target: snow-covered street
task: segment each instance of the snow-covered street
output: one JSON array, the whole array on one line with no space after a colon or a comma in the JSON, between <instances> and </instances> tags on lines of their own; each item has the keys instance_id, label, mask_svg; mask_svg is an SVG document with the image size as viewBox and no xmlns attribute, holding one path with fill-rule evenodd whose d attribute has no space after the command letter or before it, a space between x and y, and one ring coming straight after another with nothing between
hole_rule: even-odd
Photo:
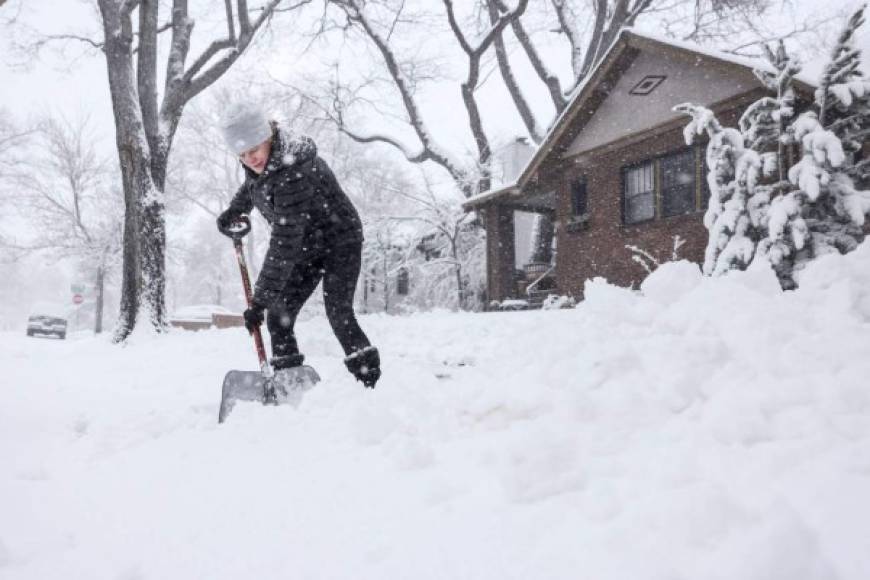
<instances>
[{"instance_id":1,"label":"snow-covered street","mask_svg":"<svg viewBox=\"0 0 870 580\"><path fill-rule=\"evenodd\" d=\"M846 257L827 257L811 265L798 292L782 294L772 273L754 271L709 280L687 263L667 264L645 282L642 294L596 282L587 287L587 300L574 310L477 314L430 313L407 317L365 316L361 320L382 350L384 377L376 390L366 391L343 369L339 348L323 318L299 324L300 345L324 380L297 408L240 404L222 427L215 423L223 373L232 368L255 369L255 356L244 329L173 333L168 337L136 336L124 347L82 335L67 341L26 338L23 332L0 334L0 578L7 579L442 578L508 578L865 580L870 571L870 243Z\"/></svg>"}]
</instances>

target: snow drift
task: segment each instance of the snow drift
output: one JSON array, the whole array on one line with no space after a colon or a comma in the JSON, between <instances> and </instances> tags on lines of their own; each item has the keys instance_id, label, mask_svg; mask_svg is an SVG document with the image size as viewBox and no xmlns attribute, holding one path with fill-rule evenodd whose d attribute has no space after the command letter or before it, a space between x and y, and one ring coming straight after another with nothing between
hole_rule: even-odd
<instances>
[{"instance_id":1,"label":"snow drift","mask_svg":"<svg viewBox=\"0 0 870 580\"><path fill-rule=\"evenodd\" d=\"M201 578L540 578L760 580L865 580L870 569L870 243L846 257L826 256L803 271L800 290L783 294L772 272L761 267L716 279L703 278L694 264L664 264L635 292L595 280L587 283L587 300L572 310L477 314L430 313L407 317L366 316L361 321L383 353L384 376L376 391L363 390L344 370L337 344L322 318L299 325L300 344L324 380L297 409L239 405L226 425L215 424L221 379L228 368L256 368L249 338L239 329L136 338L122 348L92 337L60 343L0 334L0 578L178 579Z\"/></svg>"}]
</instances>

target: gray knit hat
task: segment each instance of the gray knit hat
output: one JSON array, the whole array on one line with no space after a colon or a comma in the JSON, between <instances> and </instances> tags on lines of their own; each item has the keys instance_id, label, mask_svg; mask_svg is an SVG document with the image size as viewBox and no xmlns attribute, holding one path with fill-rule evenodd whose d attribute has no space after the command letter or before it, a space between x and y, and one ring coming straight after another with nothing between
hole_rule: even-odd
<instances>
[{"instance_id":1,"label":"gray knit hat","mask_svg":"<svg viewBox=\"0 0 870 580\"><path fill-rule=\"evenodd\" d=\"M235 153L240 155L268 140L272 135L272 129L264 113L260 107L249 103L237 103L230 106L223 118L223 131L225 140L229 148Z\"/></svg>"}]
</instances>

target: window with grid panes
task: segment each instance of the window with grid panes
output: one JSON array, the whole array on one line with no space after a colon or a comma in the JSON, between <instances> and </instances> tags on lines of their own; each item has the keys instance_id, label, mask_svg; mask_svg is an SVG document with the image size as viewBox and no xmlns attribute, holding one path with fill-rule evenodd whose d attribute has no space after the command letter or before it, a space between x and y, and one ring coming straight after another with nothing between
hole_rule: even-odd
<instances>
[{"instance_id":1,"label":"window with grid panes","mask_svg":"<svg viewBox=\"0 0 870 580\"><path fill-rule=\"evenodd\" d=\"M623 170L624 194L624 220L627 225L653 219L655 215L655 194L654 163L650 161L636 166L628 167Z\"/></svg>"},{"instance_id":2,"label":"window with grid panes","mask_svg":"<svg viewBox=\"0 0 870 580\"><path fill-rule=\"evenodd\" d=\"M667 155L660 159L661 193L661 209L662 217L669 217L694 212L696 208L696 180L695 153L692 148L687 150Z\"/></svg>"}]
</instances>

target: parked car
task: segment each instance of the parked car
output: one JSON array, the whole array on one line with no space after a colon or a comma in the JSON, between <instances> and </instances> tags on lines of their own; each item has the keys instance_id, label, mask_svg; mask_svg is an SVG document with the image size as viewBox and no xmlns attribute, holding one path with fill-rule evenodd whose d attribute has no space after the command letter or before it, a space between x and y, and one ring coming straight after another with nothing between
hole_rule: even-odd
<instances>
[{"instance_id":1,"label":"parked car","mask_svg":"<svg viewBox=\"0 0 870 580\"><path fill-rule=\"evenodd\" d=\"M207 304L183 306L175 311L170 318L170 325L188 330L199 330L213 327L222 328L244 325L243 317L220 305Z\"/></svg>"},{"instance_id":2,"label":"parked car","mask_svg":"<svg viewBox=\"0 0 870 580\"><path fill-rule=\"evenodd\" d=\"M47 303L40 303L33 306L28 321L26 332L27 336L55 336L61 339L66 339L68 322L65 309L59 305Z\"/></svg>"}]
</instances>

